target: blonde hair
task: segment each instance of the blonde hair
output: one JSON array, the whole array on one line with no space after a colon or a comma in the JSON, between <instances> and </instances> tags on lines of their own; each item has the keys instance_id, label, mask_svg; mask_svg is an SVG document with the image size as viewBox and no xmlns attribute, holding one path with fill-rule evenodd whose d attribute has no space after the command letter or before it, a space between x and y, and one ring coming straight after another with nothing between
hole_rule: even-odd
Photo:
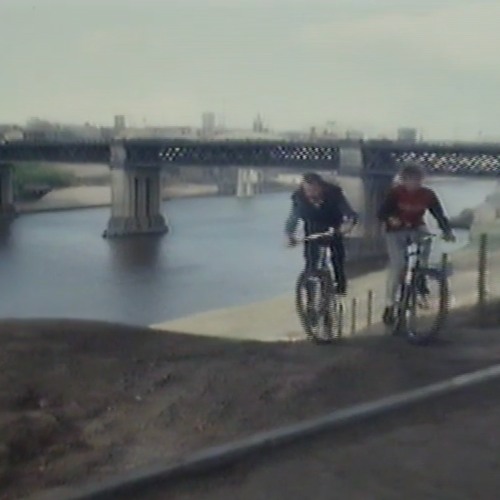
<instances>
[{"instance_id":1,"label":"blonde hair","mask_svg":"<svg viewBox=\"0 0 500 500\"><path fill-rule=\"evenodd\" d=\"M397 175L400 182L406 179L417 179L422 180L425 176L425 171L423 167L417 162L405 162L402 166Z\"/></svg>"}]
</instances>

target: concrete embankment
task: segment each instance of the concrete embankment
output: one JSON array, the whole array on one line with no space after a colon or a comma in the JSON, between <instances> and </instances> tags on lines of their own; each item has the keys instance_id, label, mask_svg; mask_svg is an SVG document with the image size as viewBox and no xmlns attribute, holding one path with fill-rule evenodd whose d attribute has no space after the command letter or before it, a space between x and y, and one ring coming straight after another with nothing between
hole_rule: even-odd
<instances>
[{"instance_id":1,"label":"concrete embankment","mask_svg":"<svg viewBox=\"0 0 500 500\"><path fill-rule=\"evenodd\" d=\"M111 206L111 190L110 186L79 186L54 190L39 200L30 202L18 202L16 205L19 213L23 213L77 209ZM206 196L212 196L217 194L217 187L213 185L183 184L179 184L164 188L163 195L164 199L197 197Z\"/></svg>"}]
</instances>

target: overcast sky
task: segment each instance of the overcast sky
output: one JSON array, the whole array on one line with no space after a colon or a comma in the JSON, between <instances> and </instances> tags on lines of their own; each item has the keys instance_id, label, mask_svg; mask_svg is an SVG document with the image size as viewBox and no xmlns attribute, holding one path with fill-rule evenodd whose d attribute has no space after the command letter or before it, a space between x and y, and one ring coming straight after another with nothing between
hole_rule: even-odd
<instances>
[{"instance_id":1,"label":"overcast sky","mask_svg":"<svg viewBox=\"0 0 500 500\"><path fill-rule=\"evenodd\" d=\"M113 0L0 0L0 122L21 122L35 116L62 121L111 123L114 114L122 113L138 125L145 118L149 124L199 124L201 113L209 109L225 117L226 126L249 127L258 111L273 129L303 128L333 120L344 126L391 132L400 125L421 127L425 137L476 138L481 130L485 136L500 135L499 0Z\"/></svg>"}]
</instances>

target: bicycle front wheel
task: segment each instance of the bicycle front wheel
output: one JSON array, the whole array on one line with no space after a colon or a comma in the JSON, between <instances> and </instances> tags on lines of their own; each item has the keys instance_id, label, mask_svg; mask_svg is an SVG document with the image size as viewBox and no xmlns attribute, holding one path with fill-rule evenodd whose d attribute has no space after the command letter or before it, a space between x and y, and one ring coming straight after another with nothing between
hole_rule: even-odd
<instances>
[{"instance_id":1,"label":"bicycle front wheel","mask_svg":"<svg viewBox=\"0 0 500 500\"><path fill-rule=\"evenodd\" d=\"M304 271L299 276L296 286L296 309L299 319L304 330L309 339L318 344L326 344L331 343L339 338L339 333L337 313L338 310L334 286L330 274L324 271L314 271L310 272Z\"/></svg>"},{"instance_id":2,"label":"bicycle front wheel","mask_svg":"<svg viewBox=\"0 0 500 500\"><path fill-rule=\"evenodd\" d=\"M412 286L405 288L402 300L402 307L400 311L400 326L406 335L409 342L416 345L427 345L438 337L445 323L449 309L449 285L447 277L444 273L428 269L421 269L416 271Z\"/></svg>"}]
</instances>

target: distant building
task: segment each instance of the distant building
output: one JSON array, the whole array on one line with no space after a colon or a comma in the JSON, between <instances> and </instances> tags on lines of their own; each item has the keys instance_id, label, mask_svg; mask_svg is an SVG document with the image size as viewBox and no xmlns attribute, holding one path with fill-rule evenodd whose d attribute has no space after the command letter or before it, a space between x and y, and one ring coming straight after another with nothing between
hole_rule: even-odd
<instances>
[{"instance_id":1,"label":"distant building","mask_svg":"<svg viewBox=\"0 0 500 500\"><path fill-rule=\"evenodd\" d=\"M96 126L87 123L83 125L63 124L53 123L42 120L34 119L29 121L24 130L24 138L28 140L41 141L76 141L80 140L97 141L103 139L102 129Z\"/></svg>"},{"instance_id":2,"label":"distant building","mask_svg":"<svg viewBox=\"0 0 500 500\"><path fill-rule=\"evenodd\" d=\"M347 130L345 134L346 139L353 140L362 140L364 139L364 135L363 132L356 130Z\"/></svg>"},{"instance_id":3,"label":"distant building","mask_svg":"<svg viewBox=\"0 0 500 500\"><path fill-rule=\"evenodd\" d=\"M126 120L124 115L116 115L114 118L114 127L116 131L123 131L126 127Z\"/></svg>"},{"instance_id":4,"label":"distant building","mask_svg":"<svg viewBox=\"0 0 500 500\"><path fill-rule=\"evenodd\" d=\"M20 126L12 125L0 125L0 143L11 142L25 139L24 138L24 133Z\"/></svg>"},{"instance_id":5,"label":"distant building","mask_svg":"<svg viewBox=\"0 0 500 500\"><path fill-rule=\"evenodd\" d=\"M210 138L214 136L216 132L216 123L215 114L212 112L207 112L202 114L202 128L201 132L202 136L206 138Z\"/></svg>"},{"instance_id":6,"label":"distant building","mask_svg":"<svg viewBox=\"0 0 500 500\"><path fill-rule=\"evenodd\" d=\"M418 134L417 129L413 128L399 128L397 132L397 140L401 142L409 143L413 144L417 142Z\"/></svg>"},{"instance_id":7,"label":"distant building","mask_svg":"<svg viewBox=\"0 0 500 500\"><path fill-rule=\"evenodd\" d=\"M260 115L258 115L254 121L253 124L253 131L257 133L261 133L265 131L262 119Z\"/></svg>"},{"instance_id":8,"label":"distant building","mask_svg":"<svg viewBox=\"0 0 500 500\"><path fill-rule=\"evenodd\" d=\"M176 138L181 138L196 139L196 132L192 127L172 126L169 127L155 127L133 128L127 128L125 131L121 133L121 137L128 139L137 138L151 139Z\"/></svg>"}]
</instances>

